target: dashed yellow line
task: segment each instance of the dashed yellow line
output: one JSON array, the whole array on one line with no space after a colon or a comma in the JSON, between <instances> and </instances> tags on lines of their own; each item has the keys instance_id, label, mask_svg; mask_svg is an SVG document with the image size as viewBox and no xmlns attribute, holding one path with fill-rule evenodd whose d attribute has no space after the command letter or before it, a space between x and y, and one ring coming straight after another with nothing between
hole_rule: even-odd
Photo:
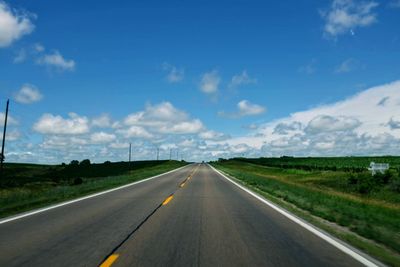
<instances>
[{"instance_id":1,"label":"dashed yellow line","mask_svg":"<svg viewBox=\"0 0 400 267\"><path fill-rule=\"evenodd\" d=\"M166 199L164 201L162 204L162 205L166 205L173 199L173 195L170 196Z\"/></svg>"},{"instance_id":2,"label":"dashed yellow line","mask_svg":"<svg viewBox=\"0 0 400 267\"><path fill-rule=\"evenodd\" d=\"M181 189L183 187L184 187L186 182L184 182L180 184Z\"/></svg>"},{"instance_id":3,"label":"dashed yellow line","mask_svg":"<svg viewBox=\"0 0 400 267\"><path fill-rule=\"evenodd\" d=\"M119 254L113 254L109 256L100 266L101 267L109 267L116 261L119 256Z\"/></svg>"}]
</instances>

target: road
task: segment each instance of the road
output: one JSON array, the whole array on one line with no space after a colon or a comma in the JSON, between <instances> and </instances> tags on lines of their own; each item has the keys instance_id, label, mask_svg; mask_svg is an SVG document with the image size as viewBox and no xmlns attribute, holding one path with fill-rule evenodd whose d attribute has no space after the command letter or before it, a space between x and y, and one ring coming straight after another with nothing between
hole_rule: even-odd
<instances>
[{"instance_id":1,"label":"road","mask_svg":"<svg viewBox=\"0 0 400 267\"><path fill-rule=\"evenodd\" d=\"M100 266L192 266L360 266L359 262L266 205L228 181L206 164L193 164L179 170L145 182L95 197L8 222L0 225L0 266Z\"/></svg>"}]
</instances>

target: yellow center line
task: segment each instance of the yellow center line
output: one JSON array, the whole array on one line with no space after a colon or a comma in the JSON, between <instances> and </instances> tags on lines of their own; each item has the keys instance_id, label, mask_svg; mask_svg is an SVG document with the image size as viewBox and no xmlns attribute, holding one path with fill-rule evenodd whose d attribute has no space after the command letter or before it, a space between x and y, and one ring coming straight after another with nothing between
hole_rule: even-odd
<instances>
[{"instance_id":1,"label":"yellow center line","mask_svg":"<svg viewBox=\"0 0 400 267\"><path fill-rule=\"evenodd\" d=\"M119 254L113 254L109 256L100 266L101 267L109 267L116 261L119 256Z\"/></svg>"},{"instance_id":2,"label":"yellow center line","mask_svg":"<svg viewBox=\"0 0 400 267\"><path fill-rule=\"evenodd\" d=\"M162 205L166 205L173 199L173 195L170 196L166 199L164 201L162 204Z\"/></svg>"}]
</instances>

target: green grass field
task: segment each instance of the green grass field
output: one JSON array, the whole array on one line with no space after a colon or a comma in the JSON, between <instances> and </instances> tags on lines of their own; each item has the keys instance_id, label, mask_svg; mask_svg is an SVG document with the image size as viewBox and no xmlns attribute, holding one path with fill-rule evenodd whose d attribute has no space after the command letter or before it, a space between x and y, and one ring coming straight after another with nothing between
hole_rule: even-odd
<instances>
[{"instance_id":1,"label":"green grass field","mask_svg":"<svg viewBox=\"0 0 400 267\"><path fill-rule=\"evenodd\" d=\"M391 184L399 181L399 174L394 171L384 179L380 177L373 177L367 172L350 173L346 171L330 171L277 168L247 162L242 159L238 160L232 159L212 163L215 167L236 178L248 186L313 223L387 263L396 266L400 266L400 192Z\"/></svg>"},{"instance_id":2,"label":"green grass field","mask_svg":"<svg viewBox=\"0 0 400 267\"><path fill-rule=\"evenodd\" d=\"M57 165L15 164L5 164L4 174L0 182L0 217L3 217L71 199L143 179L186 165L186 162L172 161L139 161L130 163L122 162L97 164Z\"/></svg>"}]
</instances>

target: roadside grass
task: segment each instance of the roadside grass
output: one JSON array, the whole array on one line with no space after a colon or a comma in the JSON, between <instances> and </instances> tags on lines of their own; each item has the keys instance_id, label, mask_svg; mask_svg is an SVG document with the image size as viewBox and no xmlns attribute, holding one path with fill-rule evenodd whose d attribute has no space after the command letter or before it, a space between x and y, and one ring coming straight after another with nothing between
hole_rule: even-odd
<instances>
[{"instance_id":1,"label":"roadside grass","mask_svg":"<svg viewBox=\"0 0 400 267\"><path fill-rule=\"evenodd\" d=\"M160 163L156 162L143 164L137 164L138 167L133 167L132 170L126 170L117 175L110 176L88 177L77 176L79 180L69 178L61 180L57 177L56 181L51 180L46 171L50 167L42 165L33 166L34 170L32 172L39 175L28 179L16 171L20 176L17 182L17 186L9 181L4 182L7 184L13 184L13 186L0 186L0 218L37 208L83 196L92 193L98 192L129 183L157 175L177 168L186 165L186 162L172 161L164 161ZM40 178L40 175L45 175L46 178ZM50 169L60 168L52 166ZM113 169L112 165L107 168ZM32 166L27 166L28 170Z\"/></svg>"},{"instance_id":2,"label":"roadside grass","mask_svg":"<svg viewBox=\"0 0 400 267\"><path fill-rule=\"evenodd\" d=\"M380 192L372 192L367 195L356 194L350 189L346 189L346 176L339 172L319 172L273 168L231 160L212 164L213 166L238 179L244 184L259 192L271 200L283 206L298 215L336 236L346 241L386 263L395 266L400 266L400 204L398 196L387 190Z\"/></svg>"}]
</instances>

